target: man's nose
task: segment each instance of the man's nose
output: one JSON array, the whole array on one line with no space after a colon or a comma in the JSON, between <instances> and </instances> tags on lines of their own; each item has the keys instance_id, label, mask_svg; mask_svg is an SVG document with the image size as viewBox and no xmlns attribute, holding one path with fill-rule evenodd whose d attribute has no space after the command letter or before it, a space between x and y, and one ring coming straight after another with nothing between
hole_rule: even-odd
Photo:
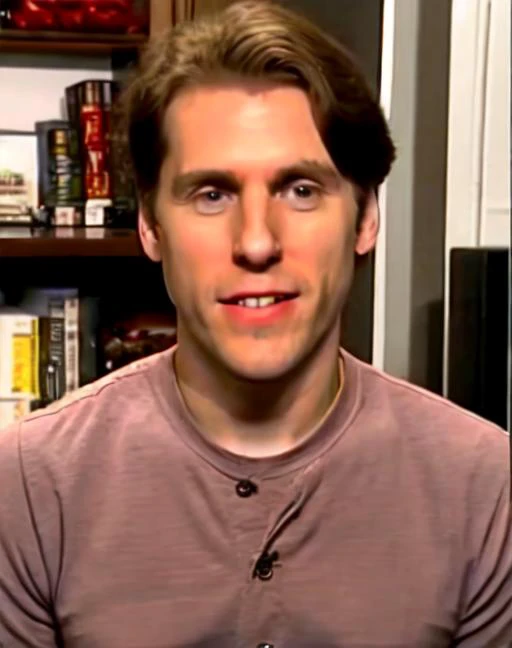
<instances>
[{"instance_id":1,"label":"man's nose","mask_svg":"<svg viewBox=\"0 0 512 648\"><path fill-rule=\"evenodd\" d=\"M275 210L272 205L272 198L266 190L261 188L256 188L245 191L241 196L234 229L233 246L233 259L236 264L254 270L264 270L280 260L282 253Z\"/></svg>"}]
</instances>

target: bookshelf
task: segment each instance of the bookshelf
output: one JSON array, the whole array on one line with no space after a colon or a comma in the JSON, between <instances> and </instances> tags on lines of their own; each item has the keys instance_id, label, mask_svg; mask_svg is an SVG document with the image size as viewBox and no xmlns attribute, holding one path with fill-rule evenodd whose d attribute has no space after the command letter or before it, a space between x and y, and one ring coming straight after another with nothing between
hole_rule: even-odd
<instances>
[{"instance_id":1,"label":"bookshelf","mask_svg":"<svg viewBox=\"0 0 512 648\"><path fill-rule=\"evenodd\" d=\"M76 55L110 55L116 52L136 52L147 43L148 37L141 34L124 35L110 34L91 34L67 32L33 32L17 30L0 29L0 53L9 53L32 54L50 53Z\"/></svg>"},{"instance_id":2,"label":"bookshelf","mask_svg":"<svg viewBox=\"0 0 512 648\"><path fill-rule=\"evenodd\" d=\"M0 259L13 258L80 257L138 257L144 255L136 231L127 229L89 228L71 228L60 227L39 230L20 227L0 227Z\"/></svg>"},{"instance_id":3,"label":"bookshelf","mask_svg":"<svg viewBox=\"0 0 512 648\"><path fill-rule=\"evenodd\" d=\"M43 292L49 289L77 292L81 323L82 313L97 313L98 319L94 329L99 354L97 378L106 370L101 364L104 336L115 336L121 325L128 331L142 332L156 322L159 326L175 322L176 314L167 294L160 265L152 262L145 256L135 229L96 227L33 227L3 224L0 228L0 299L8 308L21 306L28 290ZM0 110L0 129L30 130L30 125L40 119L61 119L59 107L64 87L86 78L112 79L121 81L150 39L172 23L172 0L150 0L150 35L96 34L53 32L23 32L0 28L0 69L5 68L10 102L16 101L19 92L19 104L15 110ZM82 354L82 340L92 339L91 328L79 328L80 358L98 355L86 341L83 346L89 350ZM13 413L4 408L15 407L13 401L0 393L0 428ZM23 80L19 85L14 70L20 69L21 76L29 68L34 68L34 85ZM48 81L42 77L41 71L48 68ZM24 124L20 126L19 114L23 114Z\"/></svg>"}]
</instances>

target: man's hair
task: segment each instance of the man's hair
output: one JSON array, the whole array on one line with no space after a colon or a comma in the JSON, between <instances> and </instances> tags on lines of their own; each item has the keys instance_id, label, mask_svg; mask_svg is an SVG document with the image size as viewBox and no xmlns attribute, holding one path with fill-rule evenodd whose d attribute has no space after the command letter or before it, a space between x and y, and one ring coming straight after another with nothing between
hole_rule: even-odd
<instances>
[{"instance_id":1,"label":"man's hair","mask_svg":"<svg viewBox=\"0 0 512 648\"><path fill-rule=\"evenodd\" d=\"M163 160L168 152L163 123L167 108L180 91L187 88L226 81L262 80L295 86L304 90L310 99L317 125L325 145L339 172L361 189L364 195L377 187L388 174L395 155L395 150L380 106L358 65L343 45L305 18L292 11L266 0L245 0L232 4L222 11L199 20L181 23L153 41L143 54L136 73L126 89L123 105L130 155L139 197L153 218L154 199Z\"/></svg>"}]
</instances>

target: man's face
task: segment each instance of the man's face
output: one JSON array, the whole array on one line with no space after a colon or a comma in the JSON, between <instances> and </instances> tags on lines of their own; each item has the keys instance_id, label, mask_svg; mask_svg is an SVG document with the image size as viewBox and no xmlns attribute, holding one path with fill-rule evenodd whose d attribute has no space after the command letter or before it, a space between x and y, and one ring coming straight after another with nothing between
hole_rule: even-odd
<instances>
[{"instance_id":1,"label":"man's face","mask_svg":"<svg viewBox=\"0 0 512 648\"><path fill-rule=\"evenodd\" d=\"M352 279L355 250L365 252L374 242L356 233L357 206L354 186L339 175L319 135L307 96L298 88L264 85L228 85L190 89L181 93L170 105L164 121L169 153L163 163L155 204L157 226L153 232L142 217L140 227L143 244L151 259L162 260L166 284L177 309L179 345L189 357L209 359L238 377L252 381L283 378L313 352L330 340L330 345L338 345L340 312ZM363 217L362 230L373 232L376 224Z\"/></svg>"}]
</instances>

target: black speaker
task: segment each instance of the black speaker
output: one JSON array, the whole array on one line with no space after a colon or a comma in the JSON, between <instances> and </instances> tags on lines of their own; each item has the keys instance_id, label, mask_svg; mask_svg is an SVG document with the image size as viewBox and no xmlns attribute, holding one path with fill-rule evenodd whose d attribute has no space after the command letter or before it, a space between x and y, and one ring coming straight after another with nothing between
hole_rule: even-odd
<instances>
[{"instance_id":1,"label":"black speaker","mask_svg":"<svg viewBox=\"0 0 512 648\"><path fill-rule=\"evenodd\" d=\"M508 313L509 251L505 248L456 248L451 250L450 275L448 361L448 374L447 395L449 399L461 406L507 429L508 335Z\"/></svg>"}]
</instances>

